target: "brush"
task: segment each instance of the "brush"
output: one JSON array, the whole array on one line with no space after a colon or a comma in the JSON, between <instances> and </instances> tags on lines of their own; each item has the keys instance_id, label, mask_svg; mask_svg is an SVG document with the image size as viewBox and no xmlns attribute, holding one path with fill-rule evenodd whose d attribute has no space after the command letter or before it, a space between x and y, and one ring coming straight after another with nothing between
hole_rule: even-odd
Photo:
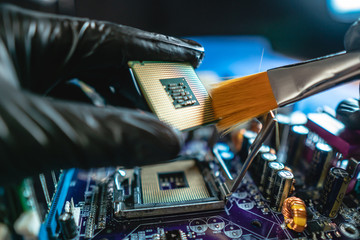
<instances>
[{"instance_id":1,"label":"brush","mask_svg":"<svg viewBox=\"0 0 360 240\"><path fill-rule=\"evenodd\" d=\"M230 80L224 81L217 84L211 89L212 104L216 118L220 120L217 125L220 130L226 130L244 121L262 114L279 107L283 107L317 93L349 81L355 80L360 73L360 52L339 53L295 64L285 66L268 70L268 71Z\"/></svg>"}]
</instances>

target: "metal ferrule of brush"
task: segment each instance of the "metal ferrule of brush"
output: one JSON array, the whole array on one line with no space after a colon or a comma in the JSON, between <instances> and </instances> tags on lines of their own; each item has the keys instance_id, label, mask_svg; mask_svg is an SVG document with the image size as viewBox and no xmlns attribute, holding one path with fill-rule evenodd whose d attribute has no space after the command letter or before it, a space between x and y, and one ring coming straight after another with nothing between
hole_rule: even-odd
<instances>
[{"instance_id":1,"label":"metal ferrule of brush","mask_svg":"<svg viewBox=\"0 0 360 240\"><path fill-rule=\"evenodd\" d=\"M279 107L284 106L305 98L322 91L343 83L354 80L360 76L360 52L341 52L339 53L319 58L296 64L286 66L269 70L267 72L273 93Z\"/></svg>"}]
</instances>

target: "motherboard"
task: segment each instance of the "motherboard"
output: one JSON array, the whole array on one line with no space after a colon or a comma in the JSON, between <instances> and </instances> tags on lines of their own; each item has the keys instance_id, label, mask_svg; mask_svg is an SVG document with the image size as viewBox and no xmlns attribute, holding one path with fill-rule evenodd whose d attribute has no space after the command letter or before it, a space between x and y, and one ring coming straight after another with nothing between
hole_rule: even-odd
<instances>
[{"instance_id":1,"label":"motherboard","mask_svg":"<svg viewBox=\"0 0 360 240\"><path fill-rule=\"evenodd\" d=\"M124 239L128 240L155 239L163 240L186 239L202 240L213 239L359 239L360 215L359 195L358 160L351 153L355 147L345 136L337 134L345 126L325 112L314 113L307 116L298 112L287 114L276 114L277 123L270 136L262 145L245 176L234 192L229 190L249 154L249 148L254 142L261 125L259 121L253 120L224 136L218 136L214 127L204 127L184 134L186 143L179 158L165 163L128 169L119 167L86 170L72 169L63 171L58 177L49 175L44 181L50 200L49 205L43 204L44 213L39 235L41 239ZM53 195L49 194L48 183L58 178Z\"/></svg>"},{"instance_id":2,"label":"motherboard","mask_svg":"<svg viewBox=\"0 0 360 240\"><path fill-rule=\"evenodd\" d=\"M360 131L346 127L335 115L333 109L321 108L316 112L304 114L289 107L248 121L222 134L212 124L216 121L211 106L211 97L189 64L153 62L130 62L143 94L153 112L163 121L183 131L184 145L178 157L159 164L129 168L121 166L88 170L68 169L47 172L12 185L0 188L0 239L39 239L44 240L57 239L142 240L151 239L155 240L262 239L360 239L360 179L359 175Z\"/></svg>"}]
</instances>

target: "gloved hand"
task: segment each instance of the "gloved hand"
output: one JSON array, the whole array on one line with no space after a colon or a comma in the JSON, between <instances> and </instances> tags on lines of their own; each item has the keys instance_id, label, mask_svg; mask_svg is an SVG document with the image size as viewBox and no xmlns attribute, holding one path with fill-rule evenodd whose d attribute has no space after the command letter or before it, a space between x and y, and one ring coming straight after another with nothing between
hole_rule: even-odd
<instances>
[{"instance_id":1,"label":"gloved hand","mask_svg":"<svg viewBox=\"0 0 360 240\"><path fill-rule=\"evenodd\" d=\"M204 55L203 47L195 42L142 31L134 28L99 21L46 14L22 9L11 5L0 5L0 163L0 184L31 175L53 169L76 167L85 168L113 165L131 166L155 163L173 158L178 154L182 141L178 132L150 115L143 112L117 107L97 108L91 105L58 100L42 97L68 80L80 76L90 80L90 85L100 89L99 93L110 92L107 78L110 68L112 72L124 72L128 60L188 61L195 67L199 65ZM138 107L137 98L129 96L129 91L114 88L111 99L129 99L124 106ZM126 86L131 85L128 79L118 79L117 86Z\"/></svg>"},{"instance_id":2,"label":"gloved hand","mask_svg":"<svg viewBox=\"0 0 360 240\"><path fill-rule=\"evenodd\" d=\"M346 99L339 103L336 109L336 117L346 125L349 129L356 130L360 130L360 117L359 100L353 99ZM344 40L344 44L346 52L356 51L360 51L360 19L351 25L345 35Z\"/></svg>"}]
</instances>

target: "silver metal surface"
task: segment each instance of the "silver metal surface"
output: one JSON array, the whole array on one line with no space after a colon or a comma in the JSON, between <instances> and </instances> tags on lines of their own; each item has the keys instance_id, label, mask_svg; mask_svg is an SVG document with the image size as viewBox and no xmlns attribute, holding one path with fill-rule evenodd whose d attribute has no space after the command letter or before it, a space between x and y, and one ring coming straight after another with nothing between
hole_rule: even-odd
<instances>
[{"instance_id":1,"label":"silver metal surface","mask_svg":"<svg viewBox=\"0 0 360 240\"><path fill-rule=\"evenodd\" d=\"M125 179L126 174L127 173L123 170L120 169L115 172L114 177L113 200L113 204L114 212L115 214L119 214L125 207L124 201L126 199L124 198L125 192L121 184L124 179Z\"/></svg>"},{"instance_id":2,"label":"silver metal surface","mask_svg":"<svg viewBox=\"0 0 360 240\"><path fill-rule=\"evenodd\" d=\"M268 70L268 76L274 95L279 107L281 107L305 98L322 91L343 83L351 81L356 79L360 73L360 52L354 52L348 53L343 52L335 54L301 63Z\"/></svg>"},{"instance_id":3,"label":"silver metal surface","mask_svg":"<svg viewBox=\"0 0 360 240\"><path fill-rule=\"evenodd\" d=\"M221 200L215 200L213 201L188 203L178 204L173 204L156 206L146 207L134 209L125 209L119 212L115 212L116 217L135 218L154 216L159 216L173 214L185 213L202 211L206 211L225 208L225 201Z\"/></svg>"},{"instance_id":4,"label":"silver metal surface","mask_svg":"<svg viewBox=\"0 0 360 240\"><path fill-rule=\"evenodd\" d=\"M220 165L219 172L216 174L221 174L222 178L223 176L224 181L220 181L218 178L217 184L219 188L225 196L226 198L230 197L232 193L230 190L231 186L232 187L234 180L234 179L231 174L220 154L218 150L219 149L214 148L213 151L216 160L219 164Z\"/></svg>"}]
</instances>

